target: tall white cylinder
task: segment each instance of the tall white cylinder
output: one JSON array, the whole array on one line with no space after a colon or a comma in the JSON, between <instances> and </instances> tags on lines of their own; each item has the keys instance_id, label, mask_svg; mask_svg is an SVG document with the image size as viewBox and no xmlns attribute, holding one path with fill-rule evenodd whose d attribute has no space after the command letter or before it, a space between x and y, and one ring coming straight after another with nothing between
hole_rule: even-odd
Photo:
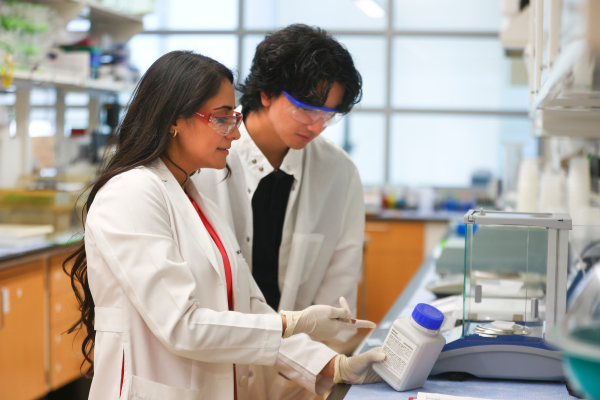
<instances>
[{"instance_id":1,"label":"tall white cylinder","mask_svg":"<svg viewBox=\"0 0 600 400\"><path fill-rule=\"evenodd\" d=\"M527 212L538 212L538 195L539 183L538 158L530 158L532 159L527 159L522 162L519 172L517 207L518 211Z\"/></svg>"},{"instance_id":2,"label":"tall white cylinder","mask_svg":"<svg viewBox=\"0 0 600 400\"><path fill-rule=\"evenodd\" d=\"M591 186L590 181L590 169L588 159L585 157L578 157L570 160L567 183L568 205L570 213L575 213L579 210L590 205Z\"/></svg>"}]
</instances>

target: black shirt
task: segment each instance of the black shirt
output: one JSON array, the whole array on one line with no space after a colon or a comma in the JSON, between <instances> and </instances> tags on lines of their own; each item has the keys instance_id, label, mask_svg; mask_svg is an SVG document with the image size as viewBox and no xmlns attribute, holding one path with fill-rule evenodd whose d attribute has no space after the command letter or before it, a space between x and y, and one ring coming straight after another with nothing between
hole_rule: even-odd
<instances>
[{"instance_id":1,"label":"black shirt","mask_svg":"<svg viewBox=\"0 0 600 400\"><path fill-rule=\"evenodd\" d=\"M267 302L274 310L278 310L281 295L279 289L278 281L279 253L286 210L290 192L294 179L293 175L289 175L280 170L275 170L260 181L252 199L253 219L253 228L252 273Z\"/></svg>"}]
</instances>

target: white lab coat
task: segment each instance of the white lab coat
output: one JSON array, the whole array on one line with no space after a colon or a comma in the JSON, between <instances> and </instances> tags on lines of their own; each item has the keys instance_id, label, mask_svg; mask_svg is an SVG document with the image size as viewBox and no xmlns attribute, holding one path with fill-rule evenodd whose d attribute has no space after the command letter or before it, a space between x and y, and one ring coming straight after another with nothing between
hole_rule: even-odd
<instances>
[{"instance_id":1,"label":"white lab coat","mask_svg":"<svg viewBox=\"0 0 600 400\"><path fill-rule=\"evenodd\" d=\"M321 394L333 385L331 380L317 375L321 369L336 353L303 335L281 340L281 318L266 303L251 275L231 229L219 214L218 207L199 194L190 180L185 189L197 203L218 234L229 256L233 281L235 312L228 311L225 275L219 252L189 200L162 161L158 160L149 166L137 168L114 177L99 191L89 212L86 223L85 242L89 283L95 305L95 323L96 335L94 355L95 372L89 400L143 399L162 400L233 399L233 384L237 385L238 400L260 399L288 384L283 377L250 376L248 364L275 365L276 369L306 388ZM120 396L121 365L124 361L124 379ZM232 364L236 365L236 383Z\"/></svg>"},{"instance_id":2,"label":"white lab coat","mask_svg":"<svg viewBox=\"0 0 600 400\"><path fill-rule=\"evenodd\" d=\"M289 149L281 166L282 170L295 177L288 202L283 229L279 260L279 286L281 297L279 308L285 310L301 310L315 304L324 304L339 307L339 297L344 296L355 314L358 281L362 259L364 236L365 213L363 191L357 168L346 153L338 146L323 137L317 137L302 150ZM201 193L216 203L234 229L237 240L244 256L251 267L253 230L252 197L261 178L274 171L272 167L249 135L244 124L239 127L241 139L233 142L227 161L232 173L231 177L225 179L226 170L204 170L192 177ZM353 333L345 331L337 338L346 339Z\"/></svg>"}]
</instances>

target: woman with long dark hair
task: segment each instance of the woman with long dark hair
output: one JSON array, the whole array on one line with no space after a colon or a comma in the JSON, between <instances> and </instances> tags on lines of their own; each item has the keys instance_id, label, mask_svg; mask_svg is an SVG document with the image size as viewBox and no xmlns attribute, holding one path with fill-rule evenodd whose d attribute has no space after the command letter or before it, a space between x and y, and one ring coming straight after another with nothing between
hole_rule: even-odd
<instances>
[{"instance_id":1,"label":"woman with long dark hair","mask_svg":"<svg viewBox=\"0 0 600 400\"><path fill-rule=\"evenodd\" d=\"M216 205L202 197L188 176L202 168L226 169L226 158L232 141L238 139L241 116L236 112L232 72L211 58L188 52L176 51L164 55L151 66L138 85L117 134L117 152L106 161L92 187L84 209L86 216L84 241L73 255L72 284L80 303L81 317L72 330L83 327L88 331L82 347L93 377L90 399L224 399L267 398L272 387L249 376L248 365L276 365L280 373L318 394L323 393L335 381L364 381L373 362L381 361L383 354L377 351L346 359L305 335L288 336L304 333L318 339L333 337L341 330L357 326L374 326L366 321L352 321L344 299L340 300L342 307L312 306L300 312L275 313L265 302L242 255L233 233ZM313 354L311 364L296 362L298 352Z\"/></svg>"}]
</instances>

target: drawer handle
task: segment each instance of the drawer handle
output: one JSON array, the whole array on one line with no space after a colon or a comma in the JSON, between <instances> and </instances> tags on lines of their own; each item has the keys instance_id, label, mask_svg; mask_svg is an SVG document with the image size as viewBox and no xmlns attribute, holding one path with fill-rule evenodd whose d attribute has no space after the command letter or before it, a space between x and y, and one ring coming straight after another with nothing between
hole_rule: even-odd
<instances>
[{"instance_id":1,"label":"drawer handle","mask_svg":"<svg viewBox=\"0 0 600 400\"><path fill-rule=\"evenodd\" d=\"M1 287L0 288L0 330L1 332L4 328L5 323L4 310L4 297L5 289Z\"/></svg>"},{"instance_id":2,"label":"drawer handle","mask_svg":"<svg viewBox=\"0 0 600 400\"><path fill-rule=\"evenodd\" d=\"M55 309L58 314L59 313L62 311L62 306L60 302L58 302L57 304L56 302Z\"/></svg>"}]
</instances>

